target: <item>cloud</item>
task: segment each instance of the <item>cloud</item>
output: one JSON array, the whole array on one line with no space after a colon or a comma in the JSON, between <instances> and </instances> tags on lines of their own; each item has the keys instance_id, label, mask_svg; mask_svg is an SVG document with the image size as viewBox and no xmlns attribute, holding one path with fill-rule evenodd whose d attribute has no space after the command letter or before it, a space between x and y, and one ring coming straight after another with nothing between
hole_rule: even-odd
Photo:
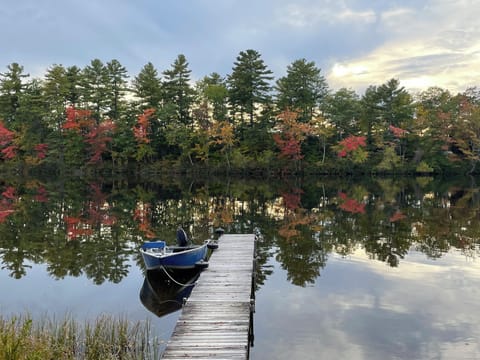
<instances>
[{"instance_id":1,"label":"cloud","mask_svg":"<svg viewBox=\"0 0 480 360\"><path fill-rule=\"evenodd\" d=\"M266 290L261 289L257 295L255 319L256 345L252 350L255 358L265 358L266 354L275 359L317 359L320 354L327 359L377 359L474 358L479 350L478 339L480 328L474 314L478 306L478 285L480 281L480 265L473 260L467 263L464 256L453 251L436 260L427 259L424 253L412 251L402 260L398 268L390 268L383 262L374 260L362 249L358 249L346 258L337 254L330 254L328 264L314 285L302 288L287 284L285 271L275 262L273 273L265 284ZM458 306L458 296L462 297L462 306Z\"/></svg>"},{"instance_id":2,"label":"cloud","mask_svg":"<svg viewBox=\"0 0 480 360\"><path fill-rule=\"evenodd\" d=\"M380 14L380 29L389 33L388 40L365 55L334 62L328 74L328 79L333 87L351 87L362 91L367 85L378 85L387 81L391 78L398 78L410 91L418 91L430 86L439 86L455 91L462 91L473 85L480 75L479 59L480 55L480 30L470 12L476 13L480 12L480 5L469 1L455 2L445 0L429 4L422 9L398 8L387 10ZM451 16L446 14L456 14Z\"/></svg>"},{"instance_id":3,"label":"cloud","mask_svg":"<svg viewBox=\"0 0 480 360\"><path fill-rule=\"evenodd\" d=\"M33 75L55 63L83 67L96 57L105 62L116 58L126 67L132 77L148 62L152 62L160 72L168 68L180 53L185 54L192 70L192 78L198 79L215 71L223 75L230 73L238 52L248 49L256 49L277 79L285 74L287 66L297 59L304 58L315 63L325 73L332 88L347 87L360 91L370 85L381 84L393 77L399 78L403 85L413 89L434 85L460 91L473 84L478 75L480 29L476 18L480 10L480 3L473 0L405 0L401 2L354 0L277 0L273 1L237 0L216 1L206 0L172 1L140 0L134 3L128 0L107 0L92 2L65 0L60 7L56 0L44 0L40 6L38 1L30 0L17 1L5 0L7 4L0 9L5 31L0 33L0 41L3 45L0 55L0 68L18 61Z\"/></svg>"}]
</instances>

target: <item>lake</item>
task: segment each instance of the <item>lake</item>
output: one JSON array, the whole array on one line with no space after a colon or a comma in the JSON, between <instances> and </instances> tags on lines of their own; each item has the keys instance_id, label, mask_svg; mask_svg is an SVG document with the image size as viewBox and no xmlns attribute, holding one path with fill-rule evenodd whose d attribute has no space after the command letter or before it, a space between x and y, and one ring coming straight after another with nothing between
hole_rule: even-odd
<instances>
[{"instance_id":1,"label":"lake","mask_svg":"<svg viewBox=\"0 0 480 360\"><path fill-rule=\"evenodd\" d=\"M257 247L258 267L254 321L254 345L250 352L250 359L472 359L480 357L480 304L480 262L478 258L480 233L480 189L474 178L439 179L431 178L318 178L306 180L297 178L256 180L228 179L188 180L172 177L143 184L119 179L98 179L91 181L72 179L14 179L0 183L0 314L7 316L27 313L36 318L70 316L82 322L104 314L125 317L134 321L150 321L154 334L162 345L168 340L179 314L178 310L159 318L140 294L145 281L145 271L137 249L144 239L158 237L173 243L176 226L182 225L195 242L203 242L219 225L229 233L248 233L259 231L262 235Z\"/></svg>"}]
</instances>

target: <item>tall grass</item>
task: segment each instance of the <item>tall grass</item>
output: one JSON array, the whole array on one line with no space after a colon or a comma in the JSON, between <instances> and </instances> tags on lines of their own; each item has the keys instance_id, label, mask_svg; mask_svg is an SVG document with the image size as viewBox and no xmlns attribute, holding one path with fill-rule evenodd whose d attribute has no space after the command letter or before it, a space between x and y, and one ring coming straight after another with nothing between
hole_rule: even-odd
<instances>
[{"instance_id":1,"label":"tall grass","mask_svg":"<svg viewBox=\"0 0 480 360\"><path fill-rule=\"evenodd\" d=\"M0 360L9 360L82 359L97 360L120 359L124 360L137 359L159 359L159 340L152 335L149 321L132 323L124 318L115 318L108 316L101 316L94 321L82 324L68 317L60 321L45 318L35 322L28 315L6 318L0 315Z\"/></svg>"}]
</instances>

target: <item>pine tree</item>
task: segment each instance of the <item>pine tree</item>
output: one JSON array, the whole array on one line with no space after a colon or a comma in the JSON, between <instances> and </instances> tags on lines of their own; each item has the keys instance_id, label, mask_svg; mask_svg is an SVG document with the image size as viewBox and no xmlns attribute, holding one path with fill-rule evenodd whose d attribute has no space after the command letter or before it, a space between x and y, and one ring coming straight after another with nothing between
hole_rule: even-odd
<instances>
[{"instance_id":1,"label":"pine tree","mask_svg":"<svg viewBox=\"0 0 480 360\"><path fill-rule=\"evenodd\" d=\"M232 73L228 78L227 82L228 86L230 103L234 114L239 114L243 126L245 114L249 117L250 125L253 125L256 111L259 105L265 105L270 102L271 97L270 94L271 87L270 82L273 78L272 73L267 67L257 51L249 49L245 51L241 51L236 59Z\"/></svg>"},{"instance_id":2,"label":"pine tree","mask_svg":"<svg viewBox=\"0 0 480 360\"><path fill-rule=\"evenodd\" d=\"M319 108L320 103L324 98L329 90L325 78L321 75L321 71L316 67L314 62L308 62L304 59L300 59L295 61L287 67L287 75L281 78L276 82L277 98L277 107L280 109L288 109L299 112L299 116L298 120L302 122L307 122L314 117Z\"/></svg>"},{"instance_id":3,"label":"pine tree","mask_svg":"<svg viewBox=\"0 0 480 360\"><path fill-rule=\"evenodd\" d=\"M46 72L42 87L44 99L48 112L45 119L49 127L53 129L59 129L65 117L65 109L68 103L68 98L70 87L66 69L61 65L53 65Z\"/></svg>"},{"instance_id":4,"label":"pine tree","mask_svg":"<svg viewBox=\"0 0 480 360\"><path fill-rule=\"evenodd\" d=\"M7 66L8 71L4 73L0 73L0 119L3 119L7 125L16 126L16 115L21 102L21 98L27 85L24 79L30 76L24 73L24 67L15 62Z\"/></svg>"},{"instance_id":5,"label":"pine tree","mask_svg":"<svg viewBox=\"0 0 480 360\"><path fill-rule=\"evenodd\" d=\"M108 98L108 104L109 110L107 114L114 121L119 119L120 113L122 109L125 105L124 97L127 90L127 82L128 76L126 68L120 64L118 60L113 59L106 65L108 81L108 86L107 90Z\"/></svg>"},{"instance_id":6,"label":"pine tree","mask_svg":"<svg viewBox=\"0 0 480 360\"><path fill-rule=\"evenodd\" d=\"M188 67L188 63L184 55L180 53L169 70L164 70L163 75L165 76L163 84L164 94L164 105L168 107L170 105L174 113L175 120L184 125L191 125L192 123L191 109L194 99L194 91L190 84L190 75L191 71Z\"/></svg>"},{"instance_id":7,"label":"pine tree","mask_svg":"<svg viewBox=\"0 0 480 360\"><path fill-rule=\"evenodd\" d=\"M108 111L108 103L109 83L108 70L101 60L97 59L93 59L90 64L83 69L82 74L82 93L84 105L87 108L92 110L93 114L92 114L97 123L99 122L101 117Z\"/></svg>"},{"instance_id":8,"label":"pine tree","mask_svg":"<svg viewBox=\"0 0 480 360\"><path fill-rule=\"evenodd\" d=\"M139 110L142 111L148 109L158 109L161 99L161 82L157 71L152 63L148 62L141 70L137 76L133 79L132 83L133 87L133 91L138 99L139 103Z\"/></svg>"}]
</instances>

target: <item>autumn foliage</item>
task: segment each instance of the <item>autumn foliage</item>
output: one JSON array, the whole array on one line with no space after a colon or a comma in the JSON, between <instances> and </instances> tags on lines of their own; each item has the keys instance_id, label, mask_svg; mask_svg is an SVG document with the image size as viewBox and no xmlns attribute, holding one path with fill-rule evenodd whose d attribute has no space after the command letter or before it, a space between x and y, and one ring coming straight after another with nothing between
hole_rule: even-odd
<instances>
[{"instance_id":1,"label":"autumn foliage","mask_svg":"<svg viewBox=\"0 0 480 360\"><path fill-rule=\"evenodd\" d=\"M1 152L4 159L10 159L15 158L18 147L17 145L13 143L15 136L15 132L12 131L6 128L3 122L0 121L0 142Z\"/></svg>"},{"instance_id":2,"label":"autumn foliage","mask_svg":"<svg viewBox=\"0 0 480 360\"><path fill-rule=\"evenodd\" d=\"M405 136L407 132L408 131L398 127L396 127L392 125L389 125L389 129L393 134L396 138L401 138Z\"/></svg>"},{"instance_id":3,"label":"autumn foliage","mask_svg":"<svg viewBox=\"0 0 480 360\"><path fill-rule=\"evenodd\" d=\"M303 194L303 190L299 188L294 188L289 192L284 192L281 194L285 207L290 210L295 210L301 207L301 195Z\"/></svg>"},{"instance_id":4,"label":"autumn foliage","mask_svg":"<svg viewBox=\"0 0 480 360\"><path fill-rule=\"evenodd\" d=\"M151 224L150 217L151 213L151 209L150 204L143 202L139 202L136 207L134 213L133 219L138 223L138 227L140 231L144 233L145 237L150 238L154 238L156 235L153 230Z\"/></svg>"},{"instance_id":5,"label":"autumn foliage","mask_svg":"<svg viewBox=\"0 0 480 360\"><path fill-rule=\"evenodd\" d=\"M66 120L63 126L63 130L72 131L82 136L85 143L89 145L90 158L88 162L93 164L101 162L102 156L108 149L108 145L113 139L112 135L116 127L112 120L108 119L98 123L93 119L91 111L77 109L71 106L66 109ZM42 151L46 149L46 148L42 146L36 151L39 157L43 155Z\"/></svg>"},{"instance_id":6,"label":"autumn foliage","mask_svg":"<svg viewBox=\"0 0 480 360\"><path fill-rule=\"evenodd\" d=\"M97 125L91 127L86 135L85 141L90 145L91 151L91 155L89 163L99 163L102 159L102 154L106 152L109 144L113 139L111 135L115 129L115 125L112 120L109 119L104 121Z\"/></svg>"},{"instance_id":7,"label":"autumn foliage","mask_svg":"<svg viewBox=\"0 0 480 360\"><path fill-rule=\"evenodd\" d=\"M278 115L279 124L278 128L279 132L274 134L273 138L280 151L279 157L297 161L300 160L305 156L301 152L301 145L311 130L308 124L297 122L298 114L299 113L287 110Z\"/></svg>"},{"instance_id":8,"label":"autumn foliage","mask_svg":"<svg viewBox=\"0 0 480 360\"><path fill-rule=\"evenodd\" d=\"M138 116L137 121L133 129L134 136L138 143L143 143L145 144L150 142L149 136L150 128L150 122L151 118L155 112L155 109L145 109L142 114Z\"/></svg>"},{"instance_id":9,"label":"autumn foliage","mask_svg":"<svg viewBox=\"0 0 480 360\"><path fill-rule=\"evenodd\" d=\"M7 217L15 212L15 208L18 197L15 188L9 185L1 194L0 203L0 223L4 223Z\"/></svg>"},{"instance_id":10,"label":"autumn foliage","mask_svg":"<svg viewBox=\"0 0 480 360\"><path fill-rule=\"evenodd\" d=\"M115 224L117 220L115 216L110 214L110 210L108 206L107 195L101 191L101 187L97 184L90 184L90 191L89 200L87 201L85 209L80 213L73 215L65 215L64 220L66 227L67 237L69 240L73 240L83 236L88 236L94 234L94 229L103 227L104 226L111 226Z\"/></svg>"},{"instance_id":11,"label":"autumn foliage","mask_svg":"<svg viewBox=\"0 0 480 360\"><path fill-rule=\"evenodd\" d=\"M40 143L40 144L35 145L34 150L36 151L38 160L39 159L44 159L46 156L48 148L48 145L44 143Z\"/></svg>"},{"instance_id":12,"label":"autumn foliage","mask_svg":"<svg viewBox=\"0 0 480 360\"><path fill-rule=\"evenodd\" d=\"M357 136L351 135L339 142L338 147L339 147L338 156L339 157L346 157L347 155L356 151L360 148L366 146L366 137L364 136Z\"/></svg>"},{"instance_id":13,"label":"autumn foliage","mask_svg":"<svg viewBox=\"0 0 480 360\"><path fill-rule=\"evenodd\" d=\"M340 200L339 208L345 211L352 213L361 213L361 214L365 213L365 204L358 201L352 198L349 198L346 193L340 192L338 193Z\"/></svg>"},{"instance_id":14,"label":"autumn foliage","mask_svg":"<svg viewBox=\"0 0 480 360\"><path fill-rule=\"evenodd\" d=\"M389 219L390 222L396 222L404 219L407 217L399 210L397 210Z\"/></svg>"},{"instance_id":15,"label":"autumn foliage","mask_svg":"<svg viewBox=\"0 0 480 360\"><path fill-rule=\"evenodd\" d=\"M83 129L88 129L93 126L94 120L91 118L92 112L88 110L77 109L72 106L66 107L66 120L62 127L66 130L73 130L79 133Z\"/></svg>"}]
</instances>

